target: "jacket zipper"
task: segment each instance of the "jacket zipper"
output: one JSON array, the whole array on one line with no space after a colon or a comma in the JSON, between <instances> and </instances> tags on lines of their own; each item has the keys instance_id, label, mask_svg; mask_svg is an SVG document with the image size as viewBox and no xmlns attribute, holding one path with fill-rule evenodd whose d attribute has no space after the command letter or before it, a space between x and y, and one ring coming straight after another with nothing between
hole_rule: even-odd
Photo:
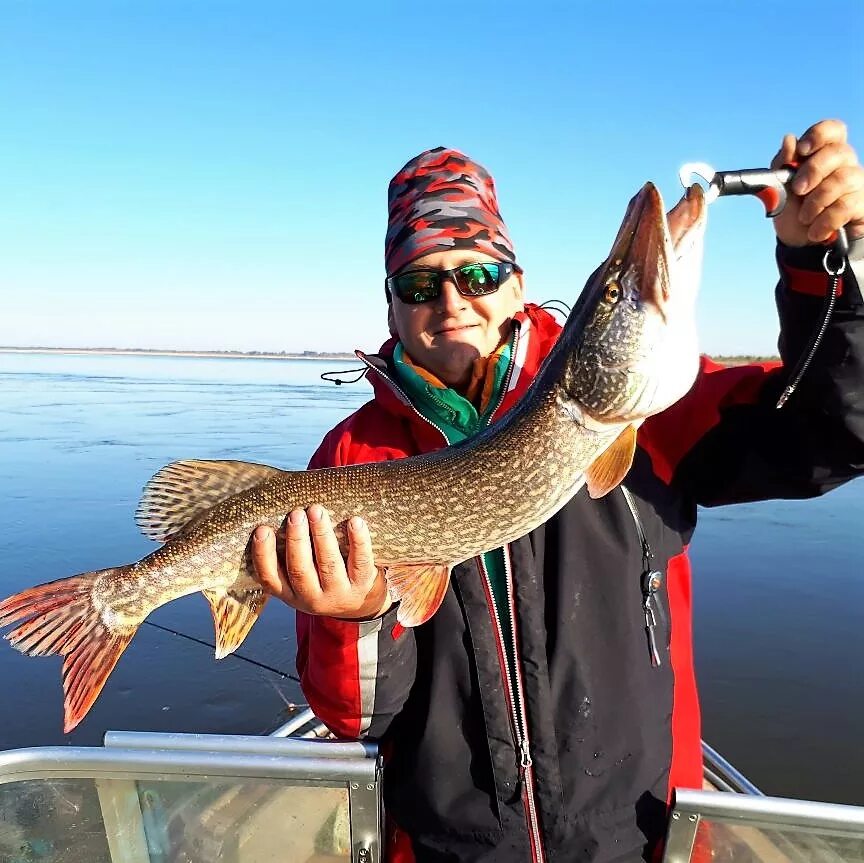
<instances>
[{"instance_id":1,"label":"jacket zipper","mask_svg":"<svg viewBox=\"0 0 864 863\"><path fill-rule=\"evenodd\" d=\"M376 373L382 378L399 394L406 405L410 407L415 414L426 423L437 430L443 439L446 445L450 446L450 442L445 432L436 424L423 415L413 404L406 394L393 379L390 375L378 368L363 357L360 357L361 361L365 363L368 368Z\"/></svg>"},{"instance_id":2,"label":"jacket zipper","mask_svg":"<svg viewBox=\"0 0 864 863\"><path fill-rule=\"evenodd\" d=\"M513 668L516 685L516 702L513 713L519 718L521 736L519 741L520 773L525 783L524 800L527 806L527 817L532 845L532 855L534 860L541 861L545 859L541 838L539 822L536 809L533 763L530 751L525 706L525 698L518 658L518 641L516 629L515 601L509 549L505 547L503 551L505 569L507 593L510 612L513 654Z\"/></svg>"},{"instance_id":3,"label":"jacket zipper","mask_svg":"<svg viewBox=\"0 0 864 863\"><path fill-rule=\"evenodd\" d=\"M517 323L514 327L514 336L507 370L495 408L489 414L485 427L489 426L501 406L510 386L515 365L515 358L518 350L520 338L520 327Z\"/></svg>"},{"instance_id":4,"label":"jacket zipper","mask_svg":"<svg viewBox=\"0 0 864 863\"><path fill-rule=\"evenodd\" d=\"M482 556L477 558L480 570L483 575L488 604L494 627L502 676L505 682L511 714L511 720L514 742L519 761L519 776L523 784L523 804L525 808L533 862L542 863L545 859L534 797L534 775L525 715L524 694L519 667L516 643L513 588L509 554L505 548L504 553L507 599L511 617L512 675L500 617L494 599L490 577Z\"/></svg>"},{"instance_id":5,"label":"jacket zipper","mask_svg":"<svg viewBox=\"0 0 864 863\"><path fill-rule=\"evenodd\" d=\"M526 723L524 717L524 693L520 674L515 631L515 606L509 554L506 547L503 552L505 569L507 597L511 620L512 664L516 687L515 692L501 623L492 591L491 581L482 556L477 558L479 569L483 575L487 598L494 626L501 670L506 685L510 707L515 746L519 759L519 775L524 784L523 799L529 831L533 863L545 863L534 794L534 774ZM403 399L420 418L439 432L446 444L450 443L444 431L420 412L394 380L385 372L361 358L366 365L380 375ZM489 416L488 426L500 408L506 395L512 377L519 340L519 329L517 325L515 332L509 365L496 406Z\"/></svg>"},{"instance_id":6,"label":"jacket zipper","mask_svg":"<svg viewBox=\"0 0 864 863\"><path fill-rule=\"evenodd\" d=\"M525 714L525 701L519 664L518 645L516 630L515 602L509 549L505 546L503 550L507 599L510 616L512 670L515 680L511 680L510 668L511 664L507 659L507 647L504 643L503 631L492 593L491 581L482 556L478 560L485 582L487 598L494 622L502 673L506 682L512 715L515 747L519 758L519 775L524 784L523 801L526 811L533 860L542 863L545 859L536 807L534 788L534 774ZM489 414L488 426L499 410L509 389L520 339L520 328L516 326L510 361L495 408Z\"/></svg>"},{"instance_id":7,"label":"jacket zipper","mask_svg":"<svg viewBox=\"0 0 864 863\"><path fill-rule=\"evenodd\" d=\"M661 623L667 632L664 609L657 595L663 584L663 574L652 566L654 556L633 498L628 489L621 484L621 490L633 518L639 537L642 549L643 567L641 578L642 603L649 654L652 667L659 667L662 663L661 656L657 643L657 630Z\"/></svg>"}]
</instances>

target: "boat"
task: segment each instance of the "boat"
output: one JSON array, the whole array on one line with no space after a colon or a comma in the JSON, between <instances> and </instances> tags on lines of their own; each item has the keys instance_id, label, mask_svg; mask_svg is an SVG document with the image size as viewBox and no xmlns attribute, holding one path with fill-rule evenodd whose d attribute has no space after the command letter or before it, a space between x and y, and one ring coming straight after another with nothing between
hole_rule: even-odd
<instances>
[{"instance_id":1,"label":"boat","mask_svg":"<svg viewBox=\"0 0 864 863\"><path fill-rule=\"evenodd\" d=\"M311 711L305 709L266 736L108 731L101 747L46 746L0 752L0 863L273 863L380 863L382 859L382 760L373 742L333 740ZM747 863L857 863L864 861L864 807L767 797L707 744L703 744L705 789L675 789L663 863L701 863L731 861Z\"/></svg>"}]
</instances>

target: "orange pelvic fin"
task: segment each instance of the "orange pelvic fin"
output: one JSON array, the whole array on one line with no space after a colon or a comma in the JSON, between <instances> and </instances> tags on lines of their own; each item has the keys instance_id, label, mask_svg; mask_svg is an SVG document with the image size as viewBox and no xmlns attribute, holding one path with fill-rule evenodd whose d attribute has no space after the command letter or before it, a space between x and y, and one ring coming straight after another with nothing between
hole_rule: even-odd
<instances>
[{"instance_id":1,"label":"orange pelvic fin","mask_svg":"<svg viewBox=\"0 0 864 863\"><path fill-rule=\"evenodd\" d=\"M235 651L242 643L259 616L268 598L267 594L261 588L255 589L222 591L208 590L201 591L209 602L214 621L216 636L216 658L221 659Z\"/></svg>"},{"instance_id":2,"label":"orange pelvic fin","mask_svg":"<svg viewBox=\"0 0 864 863\"><path fill-rule=\"evenodd\" d=\"M448 586L451 566L444 564L400 564L386 567L385 576L391 596L400 603L397 613L397 621L406 628L417 626L429 620L441 605Z\"/></svg>"},{"instance_id":3,"label":"orange pelvic fin","mask_svg":"<svg viewBox=\"0 0 864 863\"><path fill-rule=\"evenodd\" d=\"M28 655L41 656L58 654L63 656L64 718L64 731L69 732L79 724L95 701L122 653L138 629L138 625L125 625L118 622L106 622L106 616L94 606L92 592L97 578L114 570L104 570L47 583L14 595L0 603L0 627L22 621L4 637L17 649Z\"/></svg>"},{"instance_id":4,"label":"orange pelvic fin","mask_svg":"<svg viewBox=\"0 0 864 863\"><path fill-rule=\"evenodd\" d=\"M588 468L585 472L587 489L591 498L600 498L616 488L624 479L631 468L635 452L637 433L636 427L628 424L616 439Z\"/></svg>"}]
</instances>

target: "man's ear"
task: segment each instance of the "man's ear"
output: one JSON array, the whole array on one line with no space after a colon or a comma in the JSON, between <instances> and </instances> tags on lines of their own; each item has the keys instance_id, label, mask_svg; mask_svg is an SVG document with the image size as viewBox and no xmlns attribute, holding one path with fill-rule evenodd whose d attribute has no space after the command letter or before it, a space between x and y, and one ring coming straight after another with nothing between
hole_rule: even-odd
<instances>
[{"instance_id":1,"label":"man's ear","mask_svg":"<svg viewBox=\"0 0 864 863\"><path fill-rule=\"evenodd\" d=\"M514 288L515 295L520 301L524 301L524 288L523 273L514 271L513 275L514 283L513 290Z\"/></svg>"}]
</instances>

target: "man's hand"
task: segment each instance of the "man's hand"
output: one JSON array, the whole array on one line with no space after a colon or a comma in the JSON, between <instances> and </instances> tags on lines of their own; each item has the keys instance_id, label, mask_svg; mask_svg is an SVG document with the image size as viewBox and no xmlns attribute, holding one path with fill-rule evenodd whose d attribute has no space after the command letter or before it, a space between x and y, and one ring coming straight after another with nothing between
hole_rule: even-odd
<instances>
[{"instance_id":1,"label":"man's hand","mask_svg":"<svg viewBox=\"0 0 864 863\"><path fill-rule=\"evenodd\" d=\"M268 592L298 610L311 614L353 619L369 619L382 615L392 604L383 575L374 564L370 534L365 523L360 517L352 517L347 524L349 551L347 565L341 554L338 541L327 511L319 505L313 505L306 511L300 509L292 511L286 520L285 562L278 560L274 530L261 524L253 533L252 556L258 579Z\"/></svg>"},{"instance_id":2,"label":"man's hand","mask_svg":"<svg viewBox=\"0 0 864 863\"><path fill-rule=\"evenodd\" d=\"M800 164L792 184L786 208L773 221L779 239L788 246L799 246L826 242L837 228L845 226L850 240L864 236L864 170L859 163L856 153L848 143L846 126L838 120L824 120L812 126L798 139L789 133L784 137L781 147L772 162L772 169L794 161Z\"/></svg>"}]
</instances>

